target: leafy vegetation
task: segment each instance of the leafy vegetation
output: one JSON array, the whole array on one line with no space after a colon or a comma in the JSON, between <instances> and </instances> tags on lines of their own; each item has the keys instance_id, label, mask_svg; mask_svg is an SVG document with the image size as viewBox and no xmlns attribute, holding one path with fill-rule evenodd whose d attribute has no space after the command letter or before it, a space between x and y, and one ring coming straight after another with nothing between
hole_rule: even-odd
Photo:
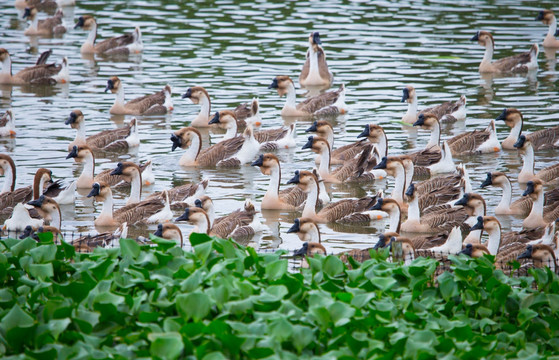
<instances>
[{"instance_id":1,"label":"leafy vegetation","mask_svg":"<svg viewBox=\"0 0 559 360\"><path fill-rule=\"evenodd\" d=\"M361 264L353 263L350 270L337 256L309 258L310 268L294 273L288 272L288 260L277 254L260 254L229 241L194 233L190 238L194 252L185 252L172 242L155 238L156 247L139 246L134 240L121 240L120 248L95 250L92 254L76 254L70 244L55 245L47 235L38 244L33 239L0 241L0 354L5 358L63 359L70 358L198 358L202 359L275 358L297 359L318 356L325 358L494 359L512 358L537 359L557 354L559 349L559 280L550 270L533 269L530 277L510 278L495 269L489 257L475 260L462 257L453 259L453 270L434 278L436 260L420 258L407 267L385 261L386 253L372 253L373 258Z\"/></svg>"}]
</instances>

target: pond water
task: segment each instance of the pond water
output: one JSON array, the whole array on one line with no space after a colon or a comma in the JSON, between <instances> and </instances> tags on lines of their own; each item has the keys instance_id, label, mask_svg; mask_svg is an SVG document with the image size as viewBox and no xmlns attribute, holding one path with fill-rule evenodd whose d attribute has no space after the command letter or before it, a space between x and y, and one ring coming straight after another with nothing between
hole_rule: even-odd
<instances>
[{"instance_id":1,"label":"pond water","mask_svg":"<svg viewBox=\"0 0 559 360\"><path fill-rule=\"evenodd\" d=\"M255 199L258 207L270 179L251 166L230 170L180 168L177 162L183 151L171 152L170 133L188 124L199 111L199 107L179 97L189 86L202 85L211 93L213 110L226 109L256 97L260 99L263 128L281 126L290 122L279 115L285 100L267 87L276 75L289 75L296 81L304 61L310 32L319 30L336 89L342 82L347 88L348 114L333 120L337 145L353 142L365 124L372 122L383 126L389 138L390 153L397 154L424 147L429 137L427 132L402 128L398 122L406 111L406 104L400 102L403 87L410 83L416 87L421 108L466 95L468 99L467 120L444 128L442 138L484 127L506 107L517 107L524 113L526 132L545 126L559 124L558 109L556 54L540 47L548 28L535 19L539 10L552 7L556 2L479 0L449 1L339 1L318 2L300 1L192 1L180 3L173 1L78 1L77 6L64 9L68 33L58 38L24 37L23 32L27 25L11 1L0 1L1 47L6 47L12 56L14 72L33 63L42 51L53 49L51 60L69 59L71 83L52 87L1 87L0 110L12 108L16 118L17 138L0 140L0 152L11 154L17 165L17 187L30 184L37 167L49 167L55 176L69 182L81 173L81 165L65 159L67 146L76 133L63 123L72 109L81 109L85 115L89 134L121 125L132 117L108 114L115 95L103 92L108 78L117 74L125 84L127 99L158 91L167 83L173 87L174 112L165 116L139 117L141 144L138 150L97 159L97 170L114 167L116 161L127 160L137 161L153 160L156 183L144 189L144 194L208 177L211 181L207 194L212 197L221 216L241 207L245 198ZM81 57L79 49L88 34L72 27L79 15L92 14L97 18L100 39L131 31L136 25L142 28L144 51L139 55L117 60L100 57ZM477 69L485 50L469 39L480 29L491 31L496 41L495 59L528 50L533 42L540 44L539 71L527 76L500 77L480 76ZM385 222L375 222L368 226L321 225L322 238L329 252L368 247L376 242L375 234L384 231ZM262 248L298 249L302 244L295 234L285 234L299 213L264 211L263 216L269 230L255 243ZM468 163L474 189L484 180L487 171L500 170L515 178L522 160L515 151L503 151L497 154L455 159ZM96 232L92 222L102 207L81 194L74 205L63 206L63 231ZM301 149L308 135L304 131L312 122L304 120L298 122L297 148L279 151L284 183L298 170L312 169L315 155ZM384 189L390 191L395 181L388 179L365 185L333 185L328 188L334 200L350 197L359 197ZM478 190L487 199L490 215L500 199L500 190L489 188ZM557 161L557 152L536 152L536 169ZM521 228L521 219L501 217L505 230ZM123 206L127 196L126 191L114 191L117 207ZM215 143L224 133L211 130L204 143ZM155 227L131 228L131 235L145 235ZM497 127L500 139L507 137L508 129L499 121ZM179 224L185 235L193 228L187 224ZM514 184L514 197L520 196L520 189Z\"/></svg>"}]
</instances>

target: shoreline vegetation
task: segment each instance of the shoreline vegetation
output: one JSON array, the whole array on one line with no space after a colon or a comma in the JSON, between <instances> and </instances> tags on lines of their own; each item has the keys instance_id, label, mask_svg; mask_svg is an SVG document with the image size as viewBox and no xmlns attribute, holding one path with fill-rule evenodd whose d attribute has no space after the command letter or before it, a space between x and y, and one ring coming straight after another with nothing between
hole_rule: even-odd
<instances>
[{"instance_id":1,"label":"shoreline vegetation","mask_svg":"<svg viewBox=\"0 0 559 360\"><path fill-rule=\"evenodd\" d=\"M77 253L71 244L53 244L51 233L44 233L38 242L32 239L0 241L0 353L3 359L27 358L44 359L90 358L223 359L254 359L269 358L302 359L318 356L322 358L491 359L515 358L530 359L547 358L559 352L559 277L547 268L528 270L529 276L511 277L494 268L492 256L475 259L462 256L451 257L451 270L435 277L436 259L418 258L408 265L387 262L388 251L371 252L372 258L362 263L352 262L350 267L333 255L308 258L310 268L291 273L282 252L258 254L252 248L202 234L191 234L192 253L181 249L174 242L154 237L152 246L140 245L131 239L120 239L120 247L108 249L97 248L90 254Z\"/></svg>"}]
</instances>

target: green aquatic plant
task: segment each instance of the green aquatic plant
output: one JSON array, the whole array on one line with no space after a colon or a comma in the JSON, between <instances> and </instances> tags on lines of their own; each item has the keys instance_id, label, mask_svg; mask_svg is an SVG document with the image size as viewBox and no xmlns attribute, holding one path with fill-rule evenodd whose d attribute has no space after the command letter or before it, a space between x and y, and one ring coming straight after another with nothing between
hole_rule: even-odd
<instances>
[{"instance_id":1,"label":"green aquatic plant","mask_svg":"<svg viewBox=\"0 0 559 360\"><path fill-rule=\"evenodd\" d=\"M549 269L532 269L527 277L510 277L494 267L491 257L472 259L461 256L453 258L452 270L436 277L437 260L418 258L407 266L386 261L387 252L372 252L370 260L360 263L350 260L351 266L346 265L336 256L318 256L308 259L309 268L293 272L284 252L257 254L254 249L202 234L191 234L192 251L185 251L170 241L153 237L153 246L140 245L133 240L122 239L118 248L99 249L87 254L76 253L70 244L55 245L50 234L41 234L40 242L30 239L0 241L0 354L5 358L66 359L116 358L199 359L321 358L498 359L511 358L538 359L557 354L559 349L559 280Z\"/></svg>"}]
</instances>

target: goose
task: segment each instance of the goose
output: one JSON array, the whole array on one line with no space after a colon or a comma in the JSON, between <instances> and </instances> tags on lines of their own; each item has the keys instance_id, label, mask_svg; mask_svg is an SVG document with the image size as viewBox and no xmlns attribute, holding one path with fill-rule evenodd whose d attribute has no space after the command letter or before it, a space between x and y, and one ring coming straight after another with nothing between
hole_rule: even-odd
<instances>
[{"instance_id":1,"label":"goose","mask_svg":"<svg viewBox=\"0 0 559 360\"><path fill-rule=\"evenodd\" d=\"M543 46L549 48L559 48L559 40L555 37L559 36L557 29L557 23L556 18L552 10L545 10L539 11L536 20L542 21L542 23L549 26L548 32L543 42Z\"/></svg>"},{"instance_id":2,"label":"goose","mask_svg":"<svg viewBox=\"0 0 559 360\"><path fill-rule=\"evenodd\" d=\"M367 196L360 199L345 199L329 204L324 207L316 214L316 207L319 196L319 191L318 180L315 174L309 171L301 171L288 181L288 184L297 184L307 195L307 199L302 213L302 217L310 218L317 223L342 222L350 222L376 219L383 216L375 212L368 213L367 210L376 202L376 196Z\"/></svg>"},{"instance_id":3,"label":"goose","mask_svg":"<svg viewBox=\"0 0 559 360\"><path fill-rule=\"evenodd\" d=\"M122 177L111 175L112 169L107 169L94 176L95 170L95 157L91 148L85 145L78 146L74 145L72 149L68 154L66 158L67 159L73 158L77 163L83 163L83 170L76 182L77 189L90 189L94 182L102 182L106 183L110 186L123 186L127 184ZM140 169L144 171L150 162L140 165Z\"/></svg>"},{"instance_id":4,"label":"goose","mask_svg":"<svg viewBox=\"0 0 559 360\"><path fill-rule=\"evenodd\" d=\"M182 233L179 227L174 224L170 223L166 223L162 224L158 224L157 230L154 233L154 235L168 240L174 240L180 247L184 247L184 242Z\"/></svg>"},{"instance_id":5,"label":"goose","mask_svg":"<svg viewBox=\"0 0 559 360\"><path fill-rule=\"evenodd\" d=\"M376 162L371 157L371 153L373 145L369 144L364 148L359 156L347 161L344 165L330 173L330 147L326 139L316 136L309 136L308 140L302 149L310 149L321 156L320 166L318 172L324 181L332 183L355 182L365 182L374 180L376 177L374 173L368 171Z\"/></svg>"},{"instance_id":6,"label":"goose","mask_svg":"<svg viewBox=\"0 0 559 360\"><path fill-rule=\"evenodd\" d=\"M201 233L205 233L211 236L217 236L224 239L231 238L235 239L240 238L244 238L255 234L260 229L255 229L253 226L257 218L254 206L250 201L245 201L244 210L238 210L225 217L216 219L212 226L208 215L204 209L199 207L187 207L182 215L174 221L188 221L195 225L193 232Z\"/></svg>"},{"instance_id":7,"label":"goose","mask_svg":"<svg viewBox=\"0 0 559 360\"><path fill-rule=\"evenodd\" d=\"M403 88L403 94L401 102L408 102L408 108L406 113L403 117L401 121L407 124L412 124L416 122L420 114L432 113L439 119L441 123L450 122L454 122L458 120L465 120L466 116L466 99L465 95L461 95L460 99L455 102L445 102L439 105L430 107L421 111L418 111L418 101L415 88L411 85L408 85Z\"/></svg>"},{"instance_id":8,"label":"goose","mask_svg":"<svg viewBox=\"0 0 559 360\"><path fill-rule=\"evenodd\" d=\"M105 92L110 91L116 95L115 101L110 110L110 114L123 115L158 115L165 114L173 110L173 107L171 97L172 91L170 86L166 85L163 90L151 95L146 95L129 101L125 103L124 98L124 89L121 80L116 76L112 76L107 82Z\"/></svg>"},{"instance_id":9,"label":"goose","mask_svg":"<svg viewBox=\"0 0 559 360\"><path fill-rule=\"evenodd\" d=\"M313 257L318 254L323 256L327 256L327 252L325 248L322 244L315 242L305 242L300 249L294 251L293 256L309 257ZM301 264L301 268L309 268L308 259L304 258Z\"/></svg>"},{"instance_id":10,"label":"goose","mask_svg":"<svg viewBox=\"0 0 559 360\"><path fill-rule=\"evenodd\" d=\"M485 255L491 255L489 251L486 246L479 244L474 244L468 243L460 253L460 254L464 254L470 257L475 258L479 258L484 256Z\"/></svg>"},{"instance_id":11,"label":"goose","mask_svg":"<svg viewBox=\"0 0 559 360\"><path fill-rule=\"evenodd\" d=\"M23 203L17 203L13 208L10 218L5 221L2 229L8 232L8 236L13 236L12 233L16 233L21 232L28 226L30 226L34 229L38 229L44 223L43 219L37 219L31 217L28 210Z\"/></svg>"},{"instance_id":12,"label":"goose","mask_svg":"<svg viewBox=\"0 0 559 360\"><path fill-rule=\"evenodd\" d=\"M522 132L523 122L523 117L521 112L515 108L505 108L501 114L495 120L504 120L506 126L511 127L511 132L501 144L503 149L511 150L515 150L514 144L515 144ZM531 133L525 136L530 140L535 151L536 150L559 147L559 125L555 126L549 127Z\"/></svg>"},{"instance_id":13,"label":"goose","mask_svg":"<svg viewBox=\"0 0 559 360\"><path fill-rule=\"evenodd\" d=\"M2 188L0 191L0 207L2 213L11 213L12 208L18 203L30 201L30 200L39 198L41 194L46 193L53 196L54 190L49 193L49 185L52 181L52 173L49 169L43 168L39 168L36 172L34 178L33 185L15 189L16 171L15 163L13 161L8 155L0 154L0 166L4 174L4 183Z\"/></svg>"},{"instance_id":14,"label":"goose","mask_svg":"<svg viewBox=\"0 0 559 360\"><path fill-rule=\"evenodd\" d=\"M367 144L367 141L362 140L342 146L338 148L334 149L334 131L332 126L329 122L322 120L315 120L312 124L305 132L316 132L318 136L327 140L331 150L331 154L330 165L342 165L347 161L353 159L356 155L361 153ZM321 156L317 155L314 162L319 165ZM380 155L384 154L379 150ZM362 135L368 137L368 131L366 135Z\"/></svg>"},{"instance_id":15,"label":"goose","mask_svg":"<svg viewBox=\"0 0 559 360\"><path fill-rule=\"evenodd\" d=\"M261 150L273 150L281 148L288 148L296 146L295 139L295 124L291 124L289 128L283 127L254 131L254 137L260 145ZM216 112L209 124L216 124L221 128L226 129L226 133L222 140L230 139L237 136L238 126L234 111L225 111Z\"/></svg>"},{"instance_id":16,"label":"goose","mask_svg":"<svg viewBox=\"0 0 559 360\"><path fill-rule=\"evenodd\" d=\"M496 152L500 151L501 146L496 135L495 123L493 119L485 130L477 130L463 133L447 140L453 156ZM427 114L420 114L417 121L412 126L419 126L423 129L431 130L431 139L427 146L437 145L440 141L440 123L435 115L429 113Z\"/></svg>"},{"instance_id":17,"label":"goose","mask_svg":"<svg viewBox=\"0 0 559 360\"><path fill-rule=\"evenodd\" d=\"M555 272L557 265L557 261L556 254L550 246L541 244L535 245L527 245L525 251L519 255L518 254L517 260L524 259L532 259L534 266L538 268L547 267L553 272Z\"/></svg>"},{"instance_id":18,"label":"goose","mask_svg":"<svg viewBox=\"0 0 559 360\"><path fill-rule=\"evenodd\" d=\"M300 240L304 242L321 243L321 236L320 231L317 224L313 220L309 218L296 218L293 225L287 230L287 233L296 233Z\"/></svg>"},{"instance_id":19,"label":"goose","mask_svg":"<svg viewBox=\"0 0 559 360\"><path fill-rule=\"evenodd\" d=\"M195 86L187 89L185 93L182 96L183 99L188 98L195 104L199 104L201 106L199 114L191 122L190 126L197 127L210 127L211 101L209 94L205 88L200 86ZM238 105L235 109L231 110L234 113L238 128L244 128L249 122L255 126L261 126L261 117L259 111L259 103L258 99L254 98L251 103L243 103Z\"/></svg>"},{"instance_id":20,"label":"goose","mask_svg":"<svg viewBox=\"0 0 559 360\"><path fill-rule=\"evenodd\" d=\"M2 64L2 70L0 73L0 84L22 85L25 84L39 84L37 85L48 84L65 83L69 82L69 75L68 62L66 57L63 58L61 65L51 64L45 64L53 50L46 51L41 54L35 65L27 67L21 70L16 74L12 76L12 65L11 58L7 50L3 48L0 48L0 61Z\"/></svg>"},{"instance_id":21,"label":"goose","mask_svg":"<svg viewBox=\"0 0 559 360\"><path fill-rule=\"evenodd\" d=\"M65 33L66 29L63 24L63 13L62 9L58 9L53 17L50 17L43 20L38 20L37 15L38 11L37 7L26 7L23 16L24 19L27 18L31 21L31 25L24 31L24 35L31 36L52 36L53 34L57 35Z\"/></svg>"},{"instance_id":22,"label":"goose","mask_svg":"<svg viewBox=\"0 0 559 360\"><path fill-rule=\"evenodd\" d=\"M137 121L134 117L127 126L111 130L105 130L93 135L86 137L86 133L84 116L81 110L73 110L65 122L66 125L70 125L72 128L77 130L76 137L68 146L68 151L72 150L73 146L78 145L86 145L93 150L103 150L108 151L122 149L139 146L139 142Z\"/></svg>"},{"instance_id":23,"label":"goose","mask_svg":"<svg viewBox=\"0 0 559 360\"><path fill-rule=\"evenodd\" d=\"M219 142L205 149L201 150L202 140L200 132L196 129L192 127L185 127L176 131L171 135L172 147L172 152L177 148L181 148L186 150L179 160L179 165L187 167L193 166L210 167L216 166L219 161L229 158L238 152L242 147L245 140L243 136L237 136L231 139Z\"/></svg>"},{"instance_id":24,"label":"goose","mask_svg":"<svg viewBox=\"0 0 559 360\"><path fill-rule=\"evenodd\" d=\"M485 53L482 62L480 63L479 70L480 73L521 73L530 71L538 68L537 57L539 50L537 44L533 44L530 50L526 52L512 56L506 57L493 62L494 42L492 34L486 31L479 31L469 40L473 41L477 41L479 45L485 47Z\"/></svg>"},{"instance_id":25,"label":"goose","mask_svg":"<svg viewBox=\"0 0 559 360\"><path fill-rule=\"evenodd\" d=\"M0 119L0 137L14 137L16 134L15 127L15 123L14 125L15 120L12 109L8 109Z\"/></svg>"},{"instance_id":26,"label":"goose","mask_svg":"<svg viewBox=\"0 0 559 360\"><path fill-rule=\"evenodd\" d=\"M277 89L278 94L281 96L286 95L286 102L280 114L285 117L298 117L321 116L345 114L347 111L345 101L345 88L342 84L338 90L326 92L309 98L298 104L296 102L296 93L294 84L289 76L281 75L283 76L276 76L269 88Z\"/></svg>"},{"instance_id":27,"label":"goose","mask_svg":"<svg viewBox=\"0 0 559 360\"><path fill-rule=\"evenodd\" d=\"M294 186L280 191L279 188L281 181L281 167L280 162L276 155L270 153L266 153L260 155L250 166L258 166L263 175L267 175L270 176L270 183L261 203L261 209L274 210L294 210L300 207L305 202L307 195L300 187Z\"/></svg>"},{"instance_id":28,"label":"goose","mask_svg":"<svg viewBox=\"0 0 559 360\"><path fill-rule=\"evenodd\" d=\"M523 160L523 166L518 176L518 183L527 183L528 181L538 179L546 183L556 181L559 177L559 163L547 167L540 170L536 173L534 173L534 150L531 141L524 135L520 135L517 142L513 145L516 149L524 151Z\"/></svg>"},{"instance_id":29,"label":"goose","mask_svg":"<svg viewBox=\"0 0 559 360\"><path fill-rule=\"evenodd\" d=\"M171 204L169 199L169 195L167 190L162 190L162 196L164 199L164 207L158 212L150 216L145 222L150 224L154 223L158 223L158 224L162 223L167 222L173 219L173 213L171 209ZM151 201L148 198L147 201Z\"/></svg>"},{"instance_id":30,"label":"goose","mask_svg":"<svg viewBox=\"0 0 559 360\"><path fill-rule=\"evenodd\" d=\"M458 167L455 165L450 148L447 141L445 141L442 148L440 148L438 161L434 162L427 166L418 166L416 164L424 161L416 159L422 155L418 152L407 155L403 155L395 156L402 161L406 171L406 184L409 184L413 178L422 177L427 178L435 175L449 173L456 173Z\"/></svg>"},{"instance_id":31,"label":"goose","mask_svg":"<svg viewBox=\"0 0 559 360\"><path fill-rule=\"evenodd\" d=\"M511 181L505 173L501 172L488 172L486 178L480 186L481 189L491 185L499 187L504 190L500 202L493 212L497 215L510 215L527 216L531 211L533 200L528 196L524 196L512 202L512 188Z\"/></svg>"},{"instance_id":32,"label":"goose","mask_svg":"<svg viewBox=\"0 0 559 360\"><path fill-rule=\"evenodd\" d=\"M23 10L28 7L36 7L39 11L44 12L52 13L57 10L58 7L64 5L58 5L59 1L49 0L15 0L15 7L18 9Z\"/></svg>"},{"instance_id":33,"label":"goose","mask_svg":"<svg viewBox=\"0 0 559 360\"><path fill-rule=\"evenodd\" d=\"M301 87L314 86L318 86L326 88L330 87L333 81L333 74L329 69L326 61L326 57L323 48L321 47L322 43L318 32L312 32L309 37L309 47L306 56L306 60L301 71L299 78L299 83Z\"/></svg>"},{"instance_id":34,"label":"goose","mask_svg":"<svg viewBox=\"0 0 559 360\"><path fill-rule=\"evenodd\" d=\"M448 234L443 236L442 240L444 241L441 245L433 246L429 243L441 242L441 239L437 238L433 239L415 237L417 238L410 238L399 236L391 236L389 246L392 251L394 258L396 251L396 244L400 244L401 248L401 255L400 257L404 259L405 264L409 264L417 257L429 257L444 260L448 259L448 255L452 255L459 254L462 249L462 236L460 227L457 226L452 228ZM386 241L381 239L383 236L385 239L387 234L394 235L398 234L386 233L380 235L378 245L385 247ZM418 244L420 246L427 246L424 248L417 248Z\"/></svg>"},{"instance_id":35,"label":"goose","mask_svg":"<svg viewBox=\"0 0 559 360\"><path fill-rule=\"evenodd\" d=\"M138 54L143 50L140 28L138 27L131 33L103 40L103 41L96 43L97 35L97 24L95 18L89 15L85 15L79 17L77 22L73 28L81 28L84 30L89 30L89 34L86 40L81 46L80 51L83 54L121 55Z\"/></svg>"},{"instance_id":36,"label":"goose","mask_svg":"<svg viewBox=\"0 0 559 360\"><path fill-rule=\"evenodd\" d=\"M383 157L380 163L373 167L376 170L381 169L385 171L387 175L395 178L395 183L391 194L391 198L399 203L399 205L407 209L407 205L404 201L404 195L406 179L406 172L402 161L399 157Z\"/></svg>"},{"instance_id":37,"label":"goose","mask_svg":"<svg viewBox=\"0 0 559 360\"><path fill-rule=\"evenodd\" d=\"M523 221L523 227L526 229L531 229L545 226L559 218L559 202L555 201L555 203L550 205L544 209L545 199L544 201L543 181L537 179L528 182L524 194L523 192L523 197L530 197L533 202L531 210L527 217Z\"/></svg>"},{"instance_id":38,"label":"goose","mask_svg":"<svg viewBox=\"0 0 559 360\"><path fill-rule=\"evenodd\" d=\"M486 216L487 208L486 203L483 197L476 193L466 192L460 199L453 204L455 206L462 206L468 215L468 219L464 221L464 223L471 226L475 225L478 221L478 216ZM463 241L464 244L481 244L482 230L480 229L476 229L472 230L471 227L469 233Z\"/></svg>"},{"instance_id":39,"label":"goose","mask_svg":"<svg viewBox=\"0 0 559 360\"><path fill-rule=\"evenodd\" d=\"M161 210L165 206L160 200L146 200L128 205L113 211L113 199L112 192L109 185L103 182L95 182L92 186L91 190L87 197L94 197L95 201L103 202L101 213L94 221L95 227L117 227L125 222L132 225L139 223L146 223L148 218Z\"/></svg>"},{"instance_id":40,"label":"goose","mask_svg":"<svg viewBox=\"0 0 559 360\"><path fill-rule=\"evenodd\" d=\"M28 202L27 205L34 206L42 216L45 223L57 229L61 229L62 217L59 205L55 200L42 194L39 198Z\"/></svg>"},{"instance_id":41,"label":"goose","mask_svg":"<svg viewBox=\"0 0 559 360\"><path fill-rule=\"evenodd\" d=\"M381 126L376 124L371 123L365 125L363 131L356 137L359 138L365 137L372 143L376 145L379 155L382 157L388 156L388 142L386 134ZM320 137L322 135L319 133ZM322 136L327 137L328 136Z\"/></svg>"},{"instance_id":42,"label":"goose","mask_svg":"<svg viewBox=\"0 0 559 360\"><path fill-rule=\"evenodd\" d=\"M39 234L46 233L50 232L53 236L53 240L57 243L61 243L59 242L64 239L60 230L53 226L41 226L35 229L30 225L25 227L23 233L19 237L19 239L23 239L30 238L39 242L40 241Z\"/></svg>"},{"instance_id":43,"label":"goose","mask_svg":"<svg viewBox=\"0 0 559 360\"><path fill-rule=\"evenodd\" d=\"M461 226L468 217L468 216L464 210L456 207L440 212L434 212L420 216L419 196L415 192L415 187L412 182L405 193L410 200L408 210L408 219L401 224L401 231L410 233L438 233L442 231L450 231L452 228Z\"/></svg>"}]
</instances>

